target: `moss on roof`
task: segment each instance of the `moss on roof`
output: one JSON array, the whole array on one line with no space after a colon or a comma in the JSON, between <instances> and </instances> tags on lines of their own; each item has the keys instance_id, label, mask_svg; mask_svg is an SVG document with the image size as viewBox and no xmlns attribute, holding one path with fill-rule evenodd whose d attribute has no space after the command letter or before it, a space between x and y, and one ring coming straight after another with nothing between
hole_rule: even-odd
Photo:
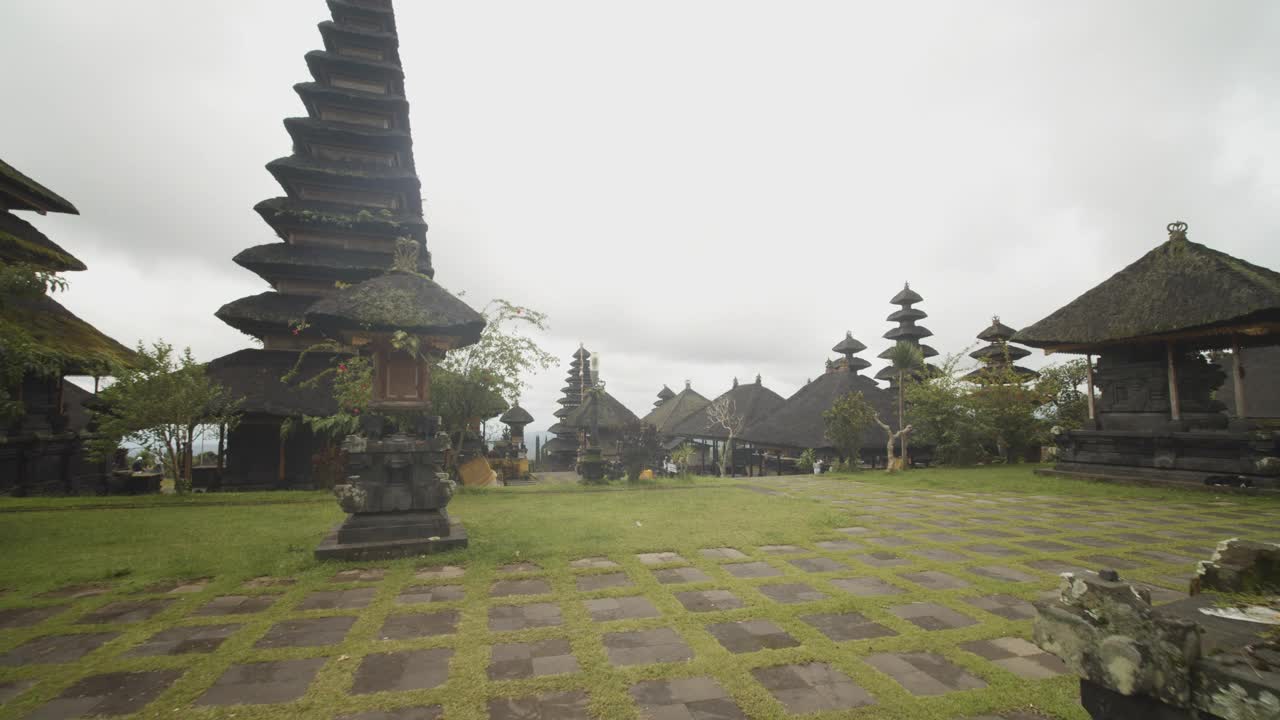
<instances>
[{"instance_id":1,"label":"moss on roof","mask_svg":"<svg viewBox=\"0 0 1280 720\"><path fill-rule=\"evenodd\" d=\"M692 415L703 411L711 402L687 385L681 392L664 401L643 418L643 422L654 427L659 435L667 435L679 423Z\"/></svg>"},{"instance_id":2,"label":"moss on roof","mask_svg":"<svg viewBox=\"0 0 1280 720\"><path fill-rule=\"evenodd\" d=\"M32 210L40 213L53 212L72 214L79 214L78 210L68 201L0 159L0 198L7 198L0 205L12 209Z\"/></svg>"},{"instance_id":3,"label":"moss on roof","mask_svg":"<svg viewBox=\"0 0 1280 720\"><path fill-rule=\"evenodd\" d=\"M0 260L15 264L23 264L49 272L82 271L87 268L81 261L52 241L39 230L14 214L0 210Z\"/></svg>"},{"instance_id":4,"label":"moss on roof","mask_svg":"<svg viewBox=\"0 0 1280 720\"><path fill-rule=\"evenodd\" d=\"M120 368L132 365L137 359L134 352L101 332L46 295L30 298L7 298L0 306L0 353L9 345L23 344L21 348L12 348L16 352L41 358L41 365L60 367L62 375L107 375Z\"/></svg>"},{"instance_id":5,"label":"moss on roof","mask_svg":"<svg viewBox=\"0 0 1280 720\"><path fill-rule=\"evenodd\" d=\"M402 330L411 334L448 336L461 338L464 344L476 342L485 325L484 317L424 275L394 270L385 274L339 291L335 294L317 301L308 311L308 317L318 322L329 322L340 327L352 327L376 330Z\"/></svg>"},{"instance_id":6,"label":"moss on roof","mask_svg":"<svg viewBox=\"0 0 1280 720\"><path fill-rule=\"evenodd\" d=\"M1038 347L1071 346L1100 346L1145 337L1205 330L1258 318L1280 321L1280 274L1186 239L1185 234L1176 234L1170 239L1054 313L1014 335L1012 341Z\"/></svg>"}]
</instances>

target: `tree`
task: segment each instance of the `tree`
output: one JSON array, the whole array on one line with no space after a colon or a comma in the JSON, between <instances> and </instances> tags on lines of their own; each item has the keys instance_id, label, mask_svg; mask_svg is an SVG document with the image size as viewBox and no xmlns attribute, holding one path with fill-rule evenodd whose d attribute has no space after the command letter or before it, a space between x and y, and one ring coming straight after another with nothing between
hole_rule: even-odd
<instances>
[{"instance_id":1,"label":"tree","mask_svg":"<svg viewBox=\"0 0 1280 720\"><path fill-rule=\"evenodd\" d=\"M690 465L695 453L695 448L688 443L684 443L670 453L671 460L677 467L681 476L683 477L688 475Z\"/></svg>"},{"instance_id":2,"label":"tree","mask_svg":"<svg viewBox=\"0 0 1280 720\"><path fill-rule=\"evenodd\" d=\"M11 390L21 384L23 377L30 373L42 376L59 375L67 359L36 338L25 323L14 321L4 313L0 313L0 427L7 426L25 415L25 406L21 399L11 394ZM13 300L28 300L41 297L47 293L65 290L68 285L65 279L54 273L44 271L22 263L0 263L0 312Z\"/></svg>"},{"instance_id":3,"label":"tree","mask_svg":"<svg viewBox=\"0 0 1280 720\"><path fill-rule=\"evenodd\" d=\"M981 424L986 420L979 415L974 405L971 385L962 379L958 365L963 359L961 355L950 355L943 362L936 373L918 382L911 383L906 390L906 401L910 403L914 429L912 435L934 448L934 456L941 463L952 465L971 465L983 458L985 440L991 433Z\"/></svg>"},{"instance_id":4,"label":"tree","mask_svg":"<svg viewBox=\"0 0 1280 720\"><path fill-rule=\"evenodd\" d=\"M733 399L728 397L721 397L711 404L706 411L707 416L712 423L724 429L727 434L724 450L721 455L720 462L720 474L723 478L728 475L728 470L732 463L732 457L734 441L737 435L742 431L745 420L744 416L737 412Z\"/></svg>"},{"instance_id":5,"label":"tree","mask_svg":"<svg viewBox=\"0 0 1280 720\"><path fill-rule=\"evenodd\" d=\"M624 428L620 440L620 459L626 471L628 482L634 483L638 481L645 468L656 464L661 446L655 427L646 423L637 421Z\"/></svg>"},{"instance_id":6,"label":"tree","mask_svg":"<svg viewBox=\"0 0 1280 720\"><path fill-rule=\"evenodd\" d=\"M1061 364L1051 365L1040 370L1040 375L1035 386L1038 393L1046 400L1040 409L1040 413L1049 425L1055 425L1067 429L1081 429L1088 419L1088 400L1086 392L1081 391L1081 387L1087 385L1089 368L1087 360L1083 358L1076 358Z\"/></svg>"},{"instance_id":7,"label":"tree","mask_svg":"<svg viewBox=\"0 0 1280 720\"><path fill-rule=\"evenodd\" d=\"M913 380L925 368L923 352L917 345L899 340L889 351L888 358L897 378L898 400L898 432L891 435L890 444L891 449L893 438L901 437L901 450L900 465L905 470L911 465L908 444L910 431L905 422L905 393L908 380ZM888 457L892 458L894 453L890 452Z\"/></svg>"},{"instance_id":8,"label":"tree","mask_svg":"<svg viewBox=\"0 0 1280 720\"><path fill-rule=\"evenodd\" d=\"M842 459L852 464L856 463L864 432L874 422L875 410L867 401L861 392L857 390L837 399L830 409L824 412L825 434L840 454Z\"/></svg>"},{"instance_id":9,"label":"tree","mask_svg":"<svg viewBox=\"0 0 1280 720\"><path fill-rule=\"evenodd\" d=\"M98 436L91 441L90 450L95 458L109 457L122 442L132 442L163 457L177 492L184 493L191 489L191 454L194 441L208 430L221 426L233 427L238 419L238 400L231 399L226 390L209 378L204 367L195 360L188 347L179 356L170 344L158 341L149 349L140 342L137 348L137 367L120 371L115 382L99 393L103 410L94 410Z\"/></svg>"},{"instance_id":10,"label":"tree","mask_svg":"<svg viewBox=\"0 0 1280 720\"><path fill-rule=\"evenodd\" d=\"M988 364L978 371L970 397L975 416L987 434L986 443L1004 461L1011 462L1025 456L1026 450L1043 442L1048 428L1038 411L1050 398L1041 392L1039 385L1030 384L1031 379L1015 370L1008 357L1006 348L1005 362Z\"/></svg>"}]
</instances>

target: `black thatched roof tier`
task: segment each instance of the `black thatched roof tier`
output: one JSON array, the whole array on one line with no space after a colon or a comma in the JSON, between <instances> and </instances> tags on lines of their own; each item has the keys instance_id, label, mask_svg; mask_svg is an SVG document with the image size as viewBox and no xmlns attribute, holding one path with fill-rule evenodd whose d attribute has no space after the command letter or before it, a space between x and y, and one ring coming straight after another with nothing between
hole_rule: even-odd
<instances>
[{"instance_id":1,"label":"black thatched roof tier","mask_svg":"<svg viewBox=\"0 0 1280 720\"><path fill-rule=\"evenodd\" d=\"M386 90L382 94L403 94L402 88L404 72L399 64L334 54L327 51L316 50L308 52L305 56L308 68L316 82L338 86L333 81L333 75L377 83L385 83Z\"/></svg>"},{"instance_id":2,"label":"black thatched roof tier","mask_svg":"<svg viewBox=\"0 0 1280 720\"><path fill-rule=\"evenodd\" d=\"M566 437L558 437L548 440L542 447L544 452L549 453L576 453L579 448L577 440Z\"/></svg>"},{"instance_id":3,"label":"black thatched roof tier","mask_svg":"<svg viewBox=\"0 0 1280 720\"><path fill-rule=\"evenodd\" d=\"M925 327L913 325L904 325L887 331L883 336L885 339L896 340L918 340L923 338L932 336L934 334Z\"/></svg>"},{"instance_id":4,"label":"black thatched roof tier","mask_svg":"<svg viewBox=\"0 0 1280 720\"><path fill-rule=\"evenodd\" d=\"M851 331L847 331L844 339L843 339L832 348L832 351L838 354L852 355L860 352L866 349L865 345L853 337Z\"/></svg>"},{"instance_id":5,"label":"black thatched roof tier","mask_svg":"<svg viewBox=\"0 0 1280 720\"><path fill-rule=\"evenodd\" d=\"M1003 362L1006 357L1010 360L1017 360L1031 355L1030 351L1017 346L999 342L994 342L991 344L983 347L969 354L970 357L978 360Z\"/></svg>"},{"instance_id":6,"label":"black thatched roof tier","mask_svg":"<svg viewBox=\"0 0 1280 720\"><path fill-rule=\"evenodd\" d=\"M17 341L30 343L28 349L49 359L61 368L60 375L107 375L115 368L131 366L138 359L134 352L101 332L46 295L33 297L14 296L6 298L0 305L0 354L4 353L6 344Z\"/></svg>"},{"instance_id":7,"label":"black thatched roof tier","mask_svg":"<svg viewBox=\"0 0 1280 720\"><path fill-rule=\"evenodd\" d=\"M928 317L927 313L917 308L904 308L893 312L887 316L886 320L892 322L901 322L905 321L912 322L923 319Z\"/></svg>"},{"instance_id":8,"label":"black thatched roof tier","mask_svg":"<svg viewBox=\"0 0 1280 720\"><path fill-rule=\"evenodd\" d=\"M56 244L35 227L12 213L0 210L0 261L13 264L25 264L40 270L51 272L82 271L86 269L84 263Z\"/></svg>"},{"instance_id":9,"label":"black thatched roof tier","mask_svg":"<svg viewBox=\"0 0 1280 720\"><path fill-rule=\"evenodd\" d=\"M557 422L548 428L547 432L554 435L571 434L577 431L576 429L561 422Z\"/></svg>"},{"instance_id":10,"label":"black thatched roof tier","mask_svg":"<svg viewBox=\"0 0 1280 720\"><path fill-rule=\"evenodd\" d=\"M618 430L639 422L639 418L609 393L603 391L599 393L588 393L581 406L577 407L564 421L568 426L589 430L597 425L602 430Z\"/></svg>"},{"instance_id":11,"label":"black thatched roof tier","mask_svg":"<svg viewBox=\"0 0 1280 720\"><path fill-rule=\"evenodd\" d=\"M340 290L334 294L316 301L307 312L309 319L343 328L388 331L402 330L410 334L454 338L459 346L477 342L486 322L482 316L427 277L419 274L394 270L383 275Z\"/></svg>"},{"instance_id":12,"label":"black thatched roof tier","mask_svg":"<svg viewBox=\"0 0 1280 720\"><path fill-rule=\"evenodd\" d=\"M295 153L302 155L309 154L301 151L305 146L318 143L355 149L401 153L405 160L412 160L410 133L404 130L375 128L330 122L307 117L291 117L284 120L285 127L294 141Z\"/></svg>"},{"instance_id":13,"label":"black thatched roof tier","mask_svg":"<svg viewBox=\"0 0 1280 720\"><path fill-rule=\"evenodd\" d=\"M655 408L661 405L665 402L675 397L677 395L668 386L664 385L657 395L657 400L655 403Z\"/></svg>"},{"instance_id":14,"label":"black thatched roof tier","mask_svg":"<svg viewBox=\"0 0 1280 720\"><path fill-rule=\"evenodd\" d=\"M923 302L923 297L911 289L908 282L902 290L898 293L890 300L890 304L901 305L910 305L916 303Z\"/></svg>"},{"instance_id":15,"label":"black thatched roof tier","mask_svg":"<svg viewBox=\"0 0 1280 720\"><path fill-rule=\"evenodd\" d=\"M939 354L937 350L928 345L921 343L914 343L921 349L922 353L925 358L935 357ZM877 358L882 359L889 359L893 351L893 346L887 348L877 355Z\"/></svg>"},{"instance_id":16,"label":"black thatched roof tier","mask_svg":"<svg viewBox=\"0 0 1280 720\"><path fill-rule=\"evenodd\" d=\"M43 215L49 212L72 214L79 214L78 210L68 201L0 159L0 209L33 211Z\"/></svg>"},{"instance_id":17,"label":"black thatched roof tier","mask_svg":"<svg viewBox=\"0 0 1280 720\"><path fill-rule=\"evenodd\" d=\"M1013 341L1052 351L1084 352L1107 345L1179 338L1193 339L1204 350L1231 344L1230 333L1240 333L1246 339L1280 335L1280 274L1186 239L1185 226L1170 225L1170 239L1070 303L1013 336Z\"/></svg>"},{"instance_id":18,"label":"black thatched roof tier","mask_svg":"<svg viewBox=\"0 0 1280 720\"><path fill-rule=\"evenodd\" d=\"M977 337L980 340L987 342L994 342L1007 341L1013 337L1018 331L1003 324L998 316L992 318L992 325L981 332Z\"/></svg>"},{"instance_id":19,"label":"black thatched roof tier","mask_svg":"<svg viewBox=\"0 0 1280 720\"><path fill-rule=\"evenodd\" d=\"M712 404L727 400L733 403L735 412L743 417L744 428L760 422L780 408L786 401L773 391L763 386L758 376L755 383L747 384L736 384L728 391L723 393L710 403L701 412L693 413L674 425L667 434L695 438L727 440L728 432L709 418L707 410Z\"/></svg>"},{"instance_id":20,"label":"black thatched roof tier","mask_svg":"<svg viewBox=\"0 0 1280 720\"><path fill-rule=\"evenodd\" d=\"M393 35L397 33L394 13L391 8L390 0L327 0L328 7L335 22L348 27L364 28L368 30Z\"/></svg>"},{"instance_id":21,"label":"black thatched roof tier","mask_svg":"<svg viewBox=\"0 0 1280 720\"><path fill-rule=\"evenodd\" d=\"M314 82L305 82L294 85L294 90L298 94L311 117L324 120L322 109L327 107L342 108L365 113L378 113L386 116L392 120L389 128L409 131L409 104L405 97L397 95L386 95L342 88L337 88ZM346 124L366 126L363 122L351 122ZM330 120L336 123L342 121Z\"/></svg>"},{"instance_id":22,"label":"black thatched roof tier","mask_svg":"<svg viewBox=\"0 0 1280 720\"><path fill-rule=\"evenodd\" d=\"M896 401L891 393L880 388L870 378L847 371L835 371L824 374L806 385L761 421L747 426L742 435L743 440L759 445L799 449L824 449L832 447L831 441L826 438L823 413L830 409L836 400L852 392L862 392L864 397L887 423L896 417ZM863 435L862 447L883 449L886 439L879 426L872 426Z\"/></svg>"},{"instance_id":23,"label":"black thatched roof tier","mask_svg":"<svg viewBox=\"0 0 1280 720\"><path fill-rule=\"evenodd\" d=\"M990 380L992 372L999 373L1005 372L1002 368L995 368L981 367L963 375L964 379L972 381L977 381ZM1025 381L1040 377L1038 372L1022 366L1014 365L1010 365L1007 370L1012 373L1018 378Z\"/></svg>"},{"instance_id":24,"label":"black thatched roof tier","mask_svg":"<svg viewBox=\"0 0 1280 720\"><path fill-rule=\"evenodd\" d=\"M554 412L553 416L563 419L567 418L573 411L573 408L562 407Z\"/></svg>"},{"instance_id":25,"label":"black thatched roof tier","mask_svg":"<svg viewBox=\"0 0 1280 720\"><path fill-rule=\"evenodd\" d=\"M390 271L395 257L386 254L318 247L298 246L286 243L271 243L246 249L233 257L236 263L254 272L269 282L274 282L280 278L331 279L350 283L363 281ZM419 271L424 273L430 268L426 264L425 253L419 253Z\"/></svg>"},{"instance_id":26,"label":"black thatched roof tier","mask_svg":"<svg viewBox=\"0 0 1280 720\"><path fill-rule=\"evenodd\" d=\"M842 358L833 362L832 367L840 367L855 371L860 371L871 366L871 363L861 358L850 356L846 356L846 358Z\"/></svg>"},{"instance_id":27,"label":"black thatched roof tier","mask_svg":"<svg viewBox=\"0 0 1280 720\"><path fill-rule=\"evenodd\" d=\"M659 435L669 435L674 427L682 421L695 414L703 411L711 402L695 391L687 384L682 391L663 402L643 418L643 422L654 427Z\"/></svg>"},{"instance_id":28,"label":"black thatched roof tier","mask_svg":"<svg viewBox=\"0 0 1280 720\"><path fill-rule=\"evenodd\" d=\"M420 214L382 210L355 210L279 197L260 202L254 208L282 239L288 239L288 232L292 229L304 229L318 232L339 233L385 238L410 237L421 241L425 236L427 225Z\"/></svg>"},{"instance_id":29,"label":"black thatched roof tier","mask_svg":"<svg viewBox=\"0 0 1280 720\"><path fill-rule=\"evenodd\" d=\"M399 42L397 34L360 28L338 23L327 19L318 25L326 50L331 53L341 55L367 56L371 59L378 55L382 61L401 65L398 52Z\"/></svg>"},{"instance_id":30,"label":"black thatched roof tier","mask_svg":"<svg viewBox=\"0 0 1280 720\"><path fill-rule=\"evenodd\" d=\"M333 395L331 376L325 376L312 387L300 387L298 383L313 378L331 368L339 355L317 352L307 354L299 365L299 354L295 352L254 349L246 349L216 359L205 365L208 376L226 388L233 397L242 398L241 410L248 413L257 413L281 417L294 417L305 415L321 417L335 414L339 410ZM286 383L280 379L297 367L298 371L298 382Z\"/></svg>"},{"instance_id":31,"label":"black thatched roof tier","mask_svg":"<svg viewBox=\"0 0 1280 720\"><path fill-rule=\"evenodd\" d=\"M311 296L282 294L272 291L246 297L225 304L214 315L227 324L247 334L258 337L268 333L281 331L303 320L310 306L317 300Z\"/></svg>"},{"instance_id":32,"label":"black thatched roof tier","mask_svg":"<svg viewBox=\"0 0 1280 720\"><path fill-rule=\"evenodd\" d=\"M499 419L500 422L510 425L525 425L533 422L534 418L525 410L518 405L515 405L505 412Z\"/></svg>"},{"instance_id":33,"label":"black thatched roof tier","mask_svg":"<svg viewBox=\"0 0 1280 720\"><path fill-rule=\"evenodd\" d=\"M382 191L402 194L406 209L417 214L421 213L420 181L412 168L360 167L338 163L316 161L310 158L291 156L275 160L267 164L267 168L291 197L298 198L298 183L313 183L359 191Z\"/></svg>"}]
</instances>

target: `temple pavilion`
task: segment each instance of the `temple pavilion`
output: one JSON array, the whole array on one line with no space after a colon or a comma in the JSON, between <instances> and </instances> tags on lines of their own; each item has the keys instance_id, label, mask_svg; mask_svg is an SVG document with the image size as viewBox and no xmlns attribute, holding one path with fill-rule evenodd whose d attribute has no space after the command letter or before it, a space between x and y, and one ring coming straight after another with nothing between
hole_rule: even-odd
<instances>
[{"instance_id":1,"label":"temple pavilion","mask_svg":"<svg viewBox=\"0 0 1280 720\"><path fill-rule=\"evenodd\" d=\"M336 411L330 388L323 383L309 387L283 383L280 378L298 364L299 354L322 340L321 332L304 321L313 306L343 289L384 275L410 243L417 275L434 277L426 242L420 183L416 174L395 17L390 0L327 0L332 16L318 26L325 47L304 57L313 80L294 85L307 114L283 121L293 143L293 153L266 165L285 193L254 207L278 237L276 242L250 247L236 256L234 261L263 279L271 290L228 303L215 313L221 320L261 342L261 349L246 349L210 362L209 374L243 399L244 417L229 438L223 485L236 488L312 487L312 458L332 441L315 435L302 424L285 422L305 416L326 416ZM299 369L303 380L332 366L333 353L308 353ZM385 291L421 294L418 282L402 279L390 282ZM377 304L366 292L360 301Z\"/></svg>"},{"instance_id":2,"label":"temple pavilion","mask_svg":"<svg viewBox=\"0 0 1280 720\"><path fill-rule=\"evenodd\" d=\"M997 382L1005 382L1015 380L1023 382L1037 378L1040 374L1031 369L1016 365L1016 361L1031 355L1031 351L1008 342L1018 331L1003 324L998 316L994 316L990 326L977 335L977 338L988 344L968 354L972 358L979 361L979 367L964 376L968 380L980 383Z\"/></svg>"},{"instance_id":3,"label":"temple pavilion","mask_svg":"<svg viewBox=\"0 0 1280 720\"><path fill-rule=\"evenodd\" d=\"M652 411L641 420L643 422L654 427L660 439L670 438L677 434L672 431L676 426L687 418L704 411L711 402L692 389L690 382L686 381L684 389L679 393L673 393L665 385L659 395L660 401ZM669 397L662 399L665 393L670 393Z\"/></svg>"},{"instance_id":4,"label":"temple pavilion","mask_svg":"<svg viewBox=\"0 0 1280 720\"><path fill-rule=\"evenodd\" d=\"M92 462L85 454L85 440L91 429L90 416L82 404L95 396L64 379L68 376L106 376L136 360L134 353L78 317L48 295L43 286L23 292L13 287L0 298L0 353L6 357L0 379L0 495L104 493L112 467L110 460ZM0 160L0 262L9 270L51 273L86 270L86 265L15 212L80 214L72 203Z\"/></svg>"},{"instance_id":5,"label":"temple pavilion","mask_svg":"<svg viewBox=\"0 0 1280 720\"><path fill-rule=\"evenodd\" d=\"M676 393L670 389L667 385L664 385L657 395L657 399L654 403L654 407L655 409L659 407L669 400L675 397Z\"/></svg>"},{"instance_id":6,"label":"temple pavilion","mask_svg":"<svg viewBox=\"0 0 1280 720\"><path fill-rule=\"evenodd\" d=\"M910 288L909 283L905 283L903 289L890 300L890 304L901 307L887 317L887 321L897 323L897 327L891 329L882 336L895 344L904 341L919 347L925 359L939 355L938 351L931 347L921 343L921 339L932 336L932 331L915 323L928 317L926 312L912 306L923 301L923 297ZM891 366L886 366L875 375L875 379L888 381L892 387L896 387L897 374ZM889 359L893 349L892 345L877 356L881 359Z\"/></svg>"},{"instance_id":7,"label":"temple pavilion","mask_svg":"<svg viewBox=\"0 0 1280 720\"><path fill-rule=\"evenodd\" d=\"M1057 471L1102 476L1139 476L1199 482L1211 476L1226 476L1261 485L1280 486L1280 433L1275 419L1257 417L1250 411L1246 349L1280 345L1280 274L1189 240L1185 223L1171 223L1168 240L1051 315L1017 333L1012 339L1046 351L1085 355L1089 363L1089 427L1060 434ZM1229 416L1214 394L1228 379L1222 368L1207 357L1205 351L1228 349L1240 362L1233 363L1229 391L1234 397L1235 414ZM1093 385L1100 389L1099 401L1094 401Z\"/></svg>"},{"instance_id":8,"label":"temple pavilion","mask_svg":"<svg viewBox=\"0 0 1280 720\"><path fill-rule=\"evenodd\" d=\"M716 403L723 402L731 403L734 414L742 418L742 430L763 420L785 403L784 398L763 385L761 376L757 375L753 383L739 383L738 378L733 379L730 389L718 396L699 411L688 415L668 430L669 435L696 441L696 447L703 449L710 446L710 457L703 453L699 459L701 465L716 465L730 436L727 429L710 418L707 409ZM750 466L750 450L745 448L740 429L735 439L736 446L730 459L734 468L745 468Z\"/></svg>"}]
</instances>

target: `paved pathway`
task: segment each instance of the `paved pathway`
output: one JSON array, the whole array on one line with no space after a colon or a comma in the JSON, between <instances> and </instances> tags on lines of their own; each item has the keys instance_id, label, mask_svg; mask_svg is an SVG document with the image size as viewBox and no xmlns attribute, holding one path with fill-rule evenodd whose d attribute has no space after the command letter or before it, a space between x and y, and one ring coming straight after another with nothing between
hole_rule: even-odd
<instances>
[{"instance_id":1,"label":"paved pathway","mask_svg":"<svg viewBox=\"0 0 1280 720\"><path fill-rule=\"evenodd\" d=\"M1059 662L1028 642L1033 599L1053 594L1057 573L1111 567L1148 584L1157 603L1179 598L1195 562L1226 536L1280 541L1280 513L1217 500L1152 507L1149 501L910 491L808 477L750 480L751 488L840 517L840 525L753 547L686 547L675 537L669 549L641 554L488 567L351 568L324 578L195 581L151 588L133 596L109 585L63 588L0 610L0 719L60 720L90 715L201 718L303 717L330 720L681 718L700 720L783 717L830 711L825 717L964 718L1027 720L1040 698L1070 696L1075 684Z\"/></svg>"}]
</instances>

